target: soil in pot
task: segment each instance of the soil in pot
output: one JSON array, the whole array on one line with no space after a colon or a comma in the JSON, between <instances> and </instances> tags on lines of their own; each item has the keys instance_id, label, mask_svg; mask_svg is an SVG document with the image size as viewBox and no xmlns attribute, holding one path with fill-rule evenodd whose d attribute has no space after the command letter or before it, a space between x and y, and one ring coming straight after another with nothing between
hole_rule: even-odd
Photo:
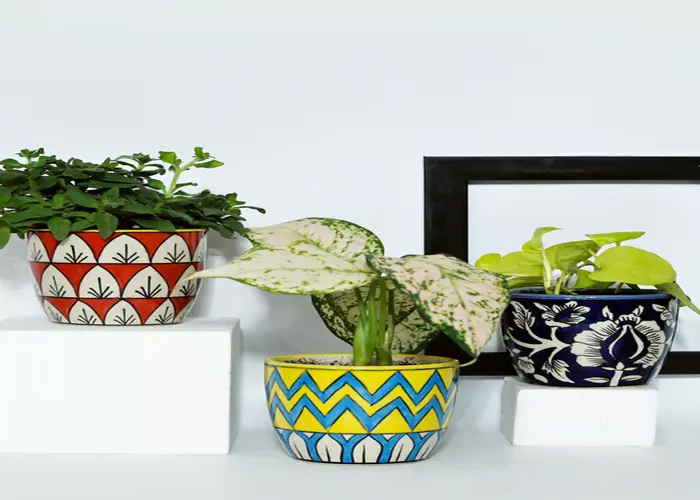
<instances>
[{"instance_id":1,"label":"soil in pot","mask_svg":"<svg viewBox=\"0 0 700 500\"><path fill-rule=\"evenodd\" d=\"M513 291L511 303L502 316L501 327L504 342L516 372L526 381L537 384L571 387L610 387L646 384L658 374L669 351L675 335L678 318L678 300L667 294L652 290L618 293L608 290L582 295L548 295L532 289Z\"/></svg>"},{"instance_id":2,"label":"soil in pot","mask_svg":"<svg viewBox=\"0 0 700 500\"><path fill-rule=\"evenodd\" d=\"M436 450L448 425L454 407L459 378L458 362L452 359L429 356L395 356L394 366L353 366L349 354L283 356L269 359L265 363L265 380L268 408L275 431L284 449L291 457L308 461L334 463L393 463L419 461L430 457Z\"/></svg>"}]
</instances>

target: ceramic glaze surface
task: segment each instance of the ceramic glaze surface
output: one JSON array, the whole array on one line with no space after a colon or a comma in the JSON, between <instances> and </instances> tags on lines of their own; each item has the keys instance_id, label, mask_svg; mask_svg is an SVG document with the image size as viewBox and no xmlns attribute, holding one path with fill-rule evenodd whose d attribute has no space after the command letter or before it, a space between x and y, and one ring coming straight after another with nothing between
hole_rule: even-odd
<instances>
[{"instance_id":1,"label":"ceramic glaze surface","mask_svg":"<svg viewBox=\"0 0 700 500\"><path fill-rule=\"evenodd\" d=\"M28 258L36 292L48 317L52 322L88 325L115 325L126 326L179 323L184 319L194 302L200 286L199 280L178 284L181 279L203 268L206 251L206 233L202 231L186 230L170 233L143 230L115 232L109 239L102 239L98 232L89 231L74 233L59 243L50 232L37 232L28 234Z\"/></svg>"},{"instance_id":2,"label":"ceramic glaze surface","mask_svg":"<svg viewBox=\"0 0 700 500\"><path fill-rule=\"evenodd\" d=\"M646 384L658 374L671 347L678 319L678 300L666 294L603 296L553 296L513 292L511 303L503 315L501 325L505 345L518 376L529 382L556 386L609 387Z\"/></svg>"},{"instance_id":3,"label":"ceramic glaze surface","mask_svg":"<svg viewBox=\"0 0 700 500\"><path fill-rule=\"evenodd\" d=\"M458 361L447 358L420 356L431 363L385 367L362 367L306 364L293 364L284 361L304 358L333 359L333 355L316 355L312 356L288 356L269 359L265 365L265 380L268 408L276 432L285 450L294 458L319 462L348 463L389 463L417 461L430 457L438 446L447 427L453 410L459 381Z\"/></svg>"}]
</instances>

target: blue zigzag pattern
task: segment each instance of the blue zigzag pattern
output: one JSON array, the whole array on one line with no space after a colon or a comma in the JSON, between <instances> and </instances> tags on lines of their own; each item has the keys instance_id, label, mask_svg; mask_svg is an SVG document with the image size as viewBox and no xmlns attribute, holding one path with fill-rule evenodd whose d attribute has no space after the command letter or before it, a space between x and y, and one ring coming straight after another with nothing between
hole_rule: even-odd
<instances>
[{"instance_id":1,"label":"blue zigzag pattern","mask_svg":"<svg viewBox=\"0 0 700 500\"><path fill-rule=\"evenodd\" d=\"M414 415L406 403L400 397L384 406L371 416L356 402L347 396L341 399L327 414L323 414L305 394L288 412L277 396L273 397L270 407L270 414L272 419L277 409L291 425L294 425L304 409L308 410L324 428L330 428L345 411L349 411L363 426L369 432L373 431L393 410L398 409L404 419L411 428L415 428L431 410L435 410L441 428L452 411L454 404L454 400L444 412L436 397L431 398L428 403Z\"/></svg>"},{"instance_id":2,"label":"blue zigzag pattern","mask_svg":"<svg viewBox=\"0 0 700 500\"><path fill-rule=\"evenodd\" d=\"M330 461L328 457L320 456L317 445L319 440L325 436L329 436L342 446L342 454L340 458L340 463L356 463L353 457L354 448L369 434L350 435L317 433L305 433L287 430L277 429L283 445L291 457L299 458L299 451L294 449L290 442L290 438L294 433L301 438L306 446L306 451L312 461L323 462ZM428 458L435 450L442 439L444 431L441 430L423 433L389 434L385 436L380 434L371 434L371 438L381 445L381 452L376 459L376 463L390 463L391 456L397 444L403 437L408 436L413 442L413 448L403 461L409 462L416 460L424 445L437 433L438 439L437 444L421 457L423 459Z\"/></svg>"},{"instance_id":3,"label":"blue zigzag pattern","mask_svg":"<svg viewBox=\"0 0 700 500\"><path fill-rule=\"evenodd\" d=\"M304 372L288 389L276 368L274 369L266 385L266 390L269 397L275 383L288 399L305 386L324 403L336 392L345 385L351 386L357 394L370 404L376 404L398 386L402 387L414 404L419 404L436 386L445 400L456 390L458 375L455 376L450 389L446 387L441 376L436 372L429 378L421 390L416 392L412 386L399 371L394 373L375 393L371 393L357 377L351 372L347 372L331 384L324 390L320 389L308 372Z\"/></svg>"}]
</instances>

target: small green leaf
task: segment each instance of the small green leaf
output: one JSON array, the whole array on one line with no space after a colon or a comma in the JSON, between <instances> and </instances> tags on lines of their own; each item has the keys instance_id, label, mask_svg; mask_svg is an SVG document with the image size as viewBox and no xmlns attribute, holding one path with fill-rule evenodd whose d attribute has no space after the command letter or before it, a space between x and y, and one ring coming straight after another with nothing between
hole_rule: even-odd
<instances>
[{"instance_id":1,"label":"small green leaf","mask_svg":"<svg viewBox=\"0 0 700 500\"><path fill-rule=\"evenodd\" d=\"M5 192L0 193L0 206L3 206L7 204L12 198L12 193L9 191Z\"/></svg>"},{"instance_id":2,"label":"small green leaf","mask_svg":"<svg viewBox=\"0 0 700 500\"><path fill-rule=\"evenodd\" d=\"M177 156L175 152L164 151L160 151L159 153L159 157L162 162L172 165L176 165L178 160Z\"/></svg>"},{"instance_id":3,"label":"small green leaf","mask_svg":"<svg viewBox=\"0 0 700 500\"><path fill-rule=\"evenodd\" d=\"M616 246L608 249L596 258L596 265L599 269L590 273L589 277L595 281L606 282L612 282L641 285L657 285L674 282L676 278L676 273L671 264L661 257L651 252L630 246Z\"/></svg>"},{"instance_id":4,"label":"small green leaf","mask_svg":"<svg viewBox=\"0 0 700 500\"><path fill-rule=\"evenodd\" d=\"M100 205L99 201L90 195L75 187L70 184L67 188L66 193L69 199L76 205L89 208L98 208Z\"/></svg>"},{"instance_id":5,"label":"small green leaf","mask_svg":"<svg viewBox=\"0 0 700 500\"><path fill-rule=\"evenodd\" d=\"M491 265L501 260L502 256L497 253L490 253L481 256L475 263L475 267L486 270L490 270Z\"/></svg>"},{"instance_id":6,"label":"small green leaf","mask_svg":"<svg viewBox=\"0 0 700 500\"><path fill-rule=\"evenodd\" d=\"M141 227L147 229L152 229L164 232L175 232L176 228L172 222L168 220L139 219L134 219L134 222Z\"/></svg>"},{"instance_id":7,"label":"small green leaf","mask_svg":"<svg viewBox=\"0 0 700 500\"><path fill-rule=\"evenodd\" d=\"M196 159L199 160L204 160L210 157L210 153L203 151L203 147L195 147L194 150Z\"/></svg>"},{"instance_id":8,"label":"small green leaf","mask_svg":"<svg viewBox=\"0 0 700 500\"><path fill-rule=\"evenodd\" d=\"M576 272L576 279L575 283L573 287L574 290L600 290L605 289L609 287L615 283L613 282L600 282L590 278L591 271L581 269Z\"/></svg>"},{"instance_id":9,"label":"small green leaf","mask_svg":"<svg viewBox=\"0 0 700 500\"><path fill-rule=\"evenodd\" d=\"M71 228L71 222L67 219L60 217L54 217L49 220L48 223L49 228L52 234L58 241L62 241L69 235Z\"/></svg>"},{"instance_id":10,"label":"small green leaf","mask_svg":"<svg viewBox=\"0 0 700 500\"><path fill-rule=\"evenodd\" d=\"M66 195L62 193L57 193L59 194L54 195L51 201L51 207L54 209L59 209L63 207L66 203L67 201L67 197Z\"/></svg>"},{"instance_id":11,"label":"small green leaf","mask_svg":"<svg viewBox=\"0 0 700 500\"><path fill-rule=\"evenodd\" d=\"M111 236L117 228L119 222L117 218L113 215L109 213L102 212L95 215L95 219L99 232L100 236L105 239Z\"/></svg>"},{"instance_id":12,"label":"small green leaf","mask_svg":"<svg viewBox=\"0 0 700 500\"><path fill-rule=\"evenodd\" d=\"M616 232L608 233L588 234L584 235L596 242L599 246L603 246L614 243L618 244L622 242L639 238L645 234L645 232L639 231L633 232Z\"/></svg>"},{"instance_id":13,"label":"small green leaf","mask_svg":"<svg viewBox=\"0 0 700 500\"><path fill-rule=\"evenodd\" d=\"M93 227L96 224L86 219L81 219L72 223L70 230L72 232L77 232L85 230Z\"/></svg>"},{"instance_id":14,"label":"small green leaf","mask_svg":"<svg viewBox=\"0 0 700 500\"><path fill-rule=\"evenodd\" d=\"M4 248L7 244L8 243L11 236L11 228L6 226L2 227L0 227L0 248Z\"/></svg>"},{"instance_id":15,"label":"small green leaf","mask_svg":"<svg viewBox=\"0 0 700 500\"><path fill-rule=\"evenodd\" d=\"M656 285L656 288L670 294L678 299L682 306L688 307L696 313L700 315L700 310L685 293L677 283L673 282L674 283L668 283Z\"/></svg>"},{"instance_id":16,"label":"small green leaf","mask_svg":"<svg viewBox=\"0 0 700 500\"><path fill-rule=\"evenodd\" d=\"M197 168L216 168L221 166L225 164L224 163L220 161L216 160L211 160L201 163L196 163L193 165Z\"/></svg>"},{"instance_id":17,"label":"small green leaf","mask_svg":"<svg viewBox=\"0 0 700 500\"><path fill-rule=\"evenodd\" d=\"M530 253L539 253L542 251L543 247L542 237L543 235L553 231L560 230L560 228L554 227L540 227L535 230L531 239L522 246L522 251Z\"/></svg>"},{"instance_id":18,"label":"small green leaf","mask_svg":"<svg viewBox=\"0 0 700 500\"><path fill-rule=\"evenodd\" d=\"M513 290L519 288L543 288L543 282L541 277L531 276L522 276L508 279L507 282L510 289Z\"/></svg>"},{"instance_id":19,"label":"small green leaf","mask_svg":"<svg viewBox=\"0 0 700 500\"><path fill-rule=\"evenodd\" d=\"M162 181L155 179L148 179L147 183L149 187L162 191L163 191L167 190L165 185Z\"/></svg>"}]
</instances>

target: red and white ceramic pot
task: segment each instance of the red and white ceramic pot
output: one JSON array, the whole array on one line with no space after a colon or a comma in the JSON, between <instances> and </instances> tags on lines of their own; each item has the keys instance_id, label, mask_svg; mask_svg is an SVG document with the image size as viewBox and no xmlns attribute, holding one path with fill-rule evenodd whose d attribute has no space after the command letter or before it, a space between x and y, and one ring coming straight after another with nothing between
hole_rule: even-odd
<instances>
[{"instance_id":1,"label":"red and white ceramic pot","mask_svg":"<svg viewBox=\"0 0 700 500\"><path fill-rule=\"evenodd\" d=\"M167 233L151 230L120 230L104 240L97 231L76 232L59 243L48 230L28 234L28 258L37 294L48 317L52 322L88 325L117 325L124 326L181 323L193 305L200 286L200 279L180 283L181 279L203 268L206 252L206 230L179 230L175 233Z\"/></svg>"}]
</instances>

